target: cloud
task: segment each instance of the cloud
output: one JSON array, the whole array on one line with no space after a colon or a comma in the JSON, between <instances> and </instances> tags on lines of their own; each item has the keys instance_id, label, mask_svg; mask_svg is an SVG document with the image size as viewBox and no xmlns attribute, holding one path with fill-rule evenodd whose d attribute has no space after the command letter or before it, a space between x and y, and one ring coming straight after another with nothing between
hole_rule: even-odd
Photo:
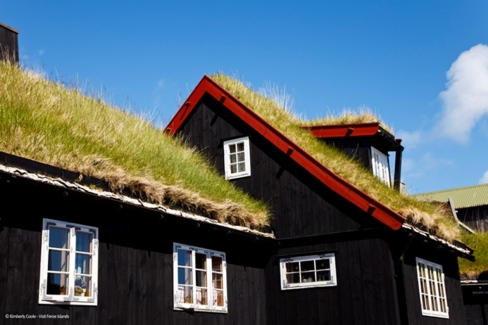
<instances>
[{"instance_id":1,"label":"cloud","mask_svg":"<svg viewBox=\"0 0 488 325\"><path fill-rule=\"evenodd\" d=\"M477 123L483 116L488 115L488 45L479 44L462 53L452 65L446 75L447 77L446 90L440 93L439 96L443 103L443 110L441 115L441 119L435 128L437 134L454 140L460 143L466 143L469 139L470 133Z\"/></svg>"},{"instance_id":2,"label":"cloud","mask_svg":"<svg viewBox=\"0 0 488 325\"><path fill-rule=\"evenodd\" d=\"M478 183L481 184L483 184L488 183L488 171L486 171L480 179Z\"/></svg>"}]
</instances>

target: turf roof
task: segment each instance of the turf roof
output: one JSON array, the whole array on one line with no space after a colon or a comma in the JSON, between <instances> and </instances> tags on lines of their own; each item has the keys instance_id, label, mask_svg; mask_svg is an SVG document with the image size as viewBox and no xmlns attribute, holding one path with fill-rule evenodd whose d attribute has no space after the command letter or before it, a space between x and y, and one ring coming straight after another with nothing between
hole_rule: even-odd
<instances>
[{"instance_id":1,"label":"turf roof","mask_svg":"<svg viewBox=\"0 0 488 325\"><path fill-rule=\"evenodd\" d=\"M312 134L300 126L310 123L300 118L289 109L281 107L276 101L261 95L240 81L222 74L218 74L210 77L217 83L278 130L331 170L377 200L388 206L395 211L407 218L408 223L421 227L449 241L456 239L459 235L459 230L450 213L438 205L422 202L411 196L400 193L386 186L368 170L351 158L333 148L314 138Z\"/></svg>"},{"instance_id":2,"label":"turf roof","mask_svg":"<svg viewBox=\"0 0 488 325\"><path fill-rule=\"evenodd\" d=\"M79 89L68 89L29 71L25 71L15 64L0 62L0 151L20 156L104 180L114 192L130 190L134 196L150 202L191 211L226 223L260 229L269 223L269 212L264 203L254 200L222 178L207 159L186 144L184 140L167 136L144 119L108 105L102 101L83 95Z\"/></svg>"}]
</instances>

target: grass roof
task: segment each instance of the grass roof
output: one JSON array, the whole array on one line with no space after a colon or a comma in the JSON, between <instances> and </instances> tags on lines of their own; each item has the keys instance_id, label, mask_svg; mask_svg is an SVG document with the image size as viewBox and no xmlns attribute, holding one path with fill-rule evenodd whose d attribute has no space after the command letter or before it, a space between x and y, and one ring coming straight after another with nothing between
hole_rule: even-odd
<instances>
[{"instance_id":1,"label":"grass roof","mask_svg":"<svg viewBox=\"0 0 488 325\"><path fill-rule=\"evenodd\" d=\"M240 81L222 74L218 74L210 77L277 129L283 133L315 158L334 172L376 199L406 217L409 223L427 229L438 236L449 241L459 238L459 230L450 213L438 205L421 201L409 195L402 194L388 187L377 178L368 170L356 161L334 148L314 138L312 134L300 127L309 123L291 112L289 108L283 108L275 101L259 94Z\"/></svg>"},{"instance_id":2,"label":"grass roof","mask_svg":"<svg viewBox=\"0 0 488 325\"><path fill-rule=\"evenodd\" d=\"M458 259L459 265L460 273L462 277L471 279L476 278L482 274L486 279L487 275L486 273L488 270L488 232L481 232L473 234L465 232L462 235L462 241L474 249L475 263L464 259Z\"/></svg>"},{"instance_id":3,"label":"grass roof","mask_svg":"<svg viewBox=\"0 0 488 325\"><path fill-rule=\"evenodd\" d=\"M190 147L181 139L169 137L142 118L135 116L95 99L84 95L76 89L69 89L13 64L0 62L0 150L9 153L105 180L114 192L129 189L133 195L151 202L186 209L227 223L258 229L269 223L269 213L265 204L252 199L223 178L207 159Z\"/></svg>"},{"instance_id":4,"label":"grass roof","mask_svg":"<svg viewBox=\"0 0 488 325\"><path fill-rule=\"evenodd\" d=\"M355 110L351 109L346 109L342 110L339 114L335 114L329 113L323 117L311 120L303 120L303 126L337 125L351 124L372 123L379 123L381 127L393 135L394 134L393 129L380 119L381 118L370 109L366 107Z\"/></svg>"}]
</instances>

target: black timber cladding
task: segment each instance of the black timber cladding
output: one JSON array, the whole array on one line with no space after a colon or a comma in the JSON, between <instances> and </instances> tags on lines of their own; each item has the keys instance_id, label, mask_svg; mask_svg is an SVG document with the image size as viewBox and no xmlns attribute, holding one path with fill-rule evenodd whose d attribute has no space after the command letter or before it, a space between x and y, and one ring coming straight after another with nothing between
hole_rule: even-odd
<instances>
[{"instance_id":1,"label":"black timber cladding","mask_svg":"<svg viewBox=\"0 0 488 325\"><path fill-rule=\"evenodd\" d=\"M269 324L323 323L328 324L464 324L458 275L453 270L457 269L456 255L441 246L426 242L414 248L408 247L409 237L389 230L366 214L359 211L343 200L277 149L263 135L256 132L209 95L204 95L178 131L211 160L223 175L223 141L246 136L250 138L252 176L231 181L256 198L268 203L273 213L272 226L278 240L283 247L268 265L266 273ZM331 252L336 254L338 287L281 291L279 281L279 255L290 254L297 256ZM421 316L416 267L403 267L404 254L421 257L445 265L446 283L449 293L450 319ZM378 231L380 235L368 237L364 234L368 229ZM424 252L426 245L433 249L432 256ZM402 260L397 255L398 247L402 247ZM369 149L362 152L370 158ZM327 235L337 238L327 241ZM370 146L371 142L365 142L363 147ZM434 258L441 252L442 258Z\"/></svg>"},{"instance_id":2,"label":"black timber cladding","mask_svg":"<svg viewBox=\"0 0 488 325\"><path fill-rule=\"evenodd\" d=\"M226 109L223 105L210 96L205 95L200 103L180 129L179 133L187 137L192 145L194 145L210 158L223 175L223 141L248 135L250 139L251 161L251 176L231 181L236 185L254 197L265 202L272 208L272 227L277 238L295 237L356 230L362 227L376 227L382 225L367 214L354 207L344 199L332 191L311 175L305 169L281 152L262 135L257 133L251 128Z\"/></svg>"},{"instance_id":3,"label":"black timber cladding","mask_svg":"<svg viewBox=\"0 0 488 325\"><path fill-rule=\"evenodd\" d=\"M394 248L392 248L395 264L397 269L398 281L403 281L399 290L403 290L404 301L400 302L400 306L401 316L404 324L424 324L428 325L447 324L465 324L464 308L458 268L457 255L452 251L444 249L440 246L436 245L428 245L424 239L417 237L410 237L404 247L400 247L396 246L399 242L393 244ZM416 265L416 257L435 263L442 265L445 278L445 287L449 312L449 319L425 316L422 316L420 300L419 286Z\"/></svg>"},{"instance_id":4,"label":"black timber cladding","mask_svg":"<svg viewBox=\"0 0 488 325\"><path fill-rule=\"evenodd\" d=\"M0 23L0 60L4 60L8 59L15 62L19 62L18 39L18 31L4 24Z\"/></svg>"},{"instance_id":5,"label":"black timber cladding","mask_svg":"<svg viewBox=\"0 0 488 325\"><path fill-rule=\"evenodd\" d=\"M116 323L165 324L266 324L266 298L264 288L265 267L270 254L266 244L246 236L237 236L218 229L211 229L202 224L198 226L196 222L128 205L122 205L118 202L0 172L0 190L4 211L1 216L0 227L0 310L3 324L16 324L17 319L7 320L2 317L6 314L33 314L69 315L69 319L49 320L49 324L107 324ZM100 236L98 281L99 285L98 306L66 306L38 304L42 219L47 218L98 227ZM224 252L227 256L228 314L173 311L173 245L174 241ZM45 320L31 319L30 324L46 324Z\"/></svg>"}]
</instances>

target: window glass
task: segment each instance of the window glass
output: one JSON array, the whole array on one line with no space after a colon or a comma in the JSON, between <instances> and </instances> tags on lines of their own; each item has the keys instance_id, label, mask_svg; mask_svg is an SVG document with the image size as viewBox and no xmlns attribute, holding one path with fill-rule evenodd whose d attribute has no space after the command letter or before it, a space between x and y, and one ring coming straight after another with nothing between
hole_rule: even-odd
<instances>
[{"instance_id":1,"label":"window glass","mask_svg":"<svg viewBox=\"0 0 488 325\"><path fill-rule=\"evenodd\" d=\"M187 246L180 244L174 244L175 276L175 282L174 286L175 294L174 309L181 309L192 308L196 310L223 312L227 312L226 290L225 254L200 248Z\"/></svg>"},{"instance_id":2,"label":"window glass","mask_svg":"<svg viewBox=\"0 0 488 325\"><path fill-rule=\"evenodd\" d=\"M428 316L447 318L449 317L444 281L444 275L441 265L417 258L417 270L420 301L423 315Z\"/></svg>"},{"instance_id":3,"label":"window glass","mask_svg":"<svg viewBox=\"0 0 488 325\"><path fill-rule=\"evenodd\" d=\"M388 186L391 186L390 173L389 167L388 156L387 156L373 147L371 147L372 159L372 164L373 174L377 177Z\"/></svg>"},{"instance_id":4,"label":"window glass","mask_svg":"<svg viewBox=\"0 0 488 325\"><path fill-rule=\"evenodd\" d=\"M246 138L242 138L226 141L224 143L224 163L225 175L226 179L230 179L242 177L250 176L250 158L249 141L248 137L244 137Z\"/></svg>"},{"instance_id":5,"label":"window glass","mask_svg":"<svg viewBox=\"0 0 488 325\"><path fill-rule=\"evenodd\" d=\"M316 255L281 259L280 262L282 290L307 287L333 286L337 285L335 274L335 258L334 254L327 254L323 255Z\"/></svg>"},{"instance_id":6,"label":"window glass","mask_svg":"<svg viewBox=\"0 0 488 325\"><path fill-rule=\"evenodd\" d=\"M39 296L39 304L62 304L97 305L96 287L98 263L98 229L81 225L67 224L66 222L44 219L43 224Z\"/></svg>"}]
</instances>

